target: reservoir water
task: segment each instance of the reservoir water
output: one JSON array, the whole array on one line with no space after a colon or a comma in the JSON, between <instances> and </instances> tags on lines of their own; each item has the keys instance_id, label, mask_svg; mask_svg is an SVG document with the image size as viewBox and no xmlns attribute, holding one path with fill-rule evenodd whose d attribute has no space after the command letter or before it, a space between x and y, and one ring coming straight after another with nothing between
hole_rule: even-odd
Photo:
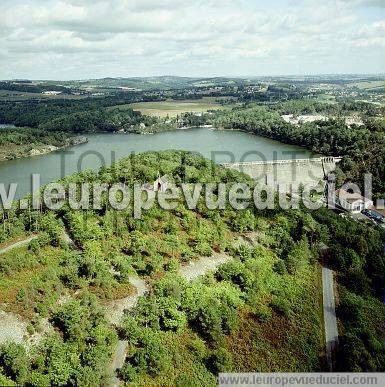
<instances>
[{"instance_id":1,"label":"reservoir water","mask_svg":"<svg viewBox=\"0 0 385 387\"><path fill-rule=\"evenodd\" d=\"M147 151L154 151L172 149L186 150L198 152L217 163L227 162L254 161L282 159L299 158L308 158L314 156L311 152L303 148L282 143L239 131L221 131L205 128L195 128L183 130L166 132L154 134L87 134L88 143L44 155L18 159L0 163L0 183L5 183L7 190L10 183L18 183L16 197L20 198L31 191L31 180L32 174L41 174L41 184L46 184L63 176L87 169L97 170L103 165L110 165L113 161L128 155L133 152L137 153Z\"/></svg>"}]
</instances>

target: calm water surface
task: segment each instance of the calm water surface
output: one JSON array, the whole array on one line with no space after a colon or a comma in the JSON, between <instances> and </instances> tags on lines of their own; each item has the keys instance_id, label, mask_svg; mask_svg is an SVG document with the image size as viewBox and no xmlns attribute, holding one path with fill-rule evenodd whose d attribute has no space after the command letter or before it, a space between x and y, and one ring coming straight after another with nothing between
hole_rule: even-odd
<instances>
[{"instance_id":1,"label":"calm water surface","mask_svg":"<svg viewBox=\"0 0 385 387\"><path fill-rule=\"evenodd\" d=\"M204 128L165 132L151 135L131 134L91 134L87 135L90 142L64 150L60 150L46 155L25 158L0 163L0 183L5 183L7 187L11 183L18 183L17 194L18 198L31 191L31 174L36 173L41 174L41 183L46 184L63 176L85 169L97 169L103 165L110 165L112 161L128 155L132 152L154 151L172 149L196 151L218 163L227 162L284 159L292 158L294 152L297 158L307 158L312 156L311 152L299 147L285 144L239 131L220 131Z\"/></svg>"}]
</instances>

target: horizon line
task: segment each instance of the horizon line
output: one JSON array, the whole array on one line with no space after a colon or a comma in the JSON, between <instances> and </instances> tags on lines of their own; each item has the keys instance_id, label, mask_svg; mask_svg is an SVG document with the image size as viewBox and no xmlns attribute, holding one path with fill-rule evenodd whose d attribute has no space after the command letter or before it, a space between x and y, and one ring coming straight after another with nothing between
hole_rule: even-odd
<instances>
[{"instance_id":1,"label":"horizon line","mask_svg":"<svg viewBox=\"0 0 385 387\"><path fill-rule=\"evenodd\" d=\"M50 78L28 78L22 77L1 79L0 81L84 81L108 79L139 79L162 78L168 78L166 77L175 78L200 79L213 79L226 78L230 79L267 78L285 78L302 77L309 78L320 77L355 76L385 76L385 72L383 73L328 73L306 74L289 74L267 75L224 75L202 76L176 75L164 74L166 75L128 76L107 76L99 77L77 78L56 79Z\"/></svg>"}]
</instances>

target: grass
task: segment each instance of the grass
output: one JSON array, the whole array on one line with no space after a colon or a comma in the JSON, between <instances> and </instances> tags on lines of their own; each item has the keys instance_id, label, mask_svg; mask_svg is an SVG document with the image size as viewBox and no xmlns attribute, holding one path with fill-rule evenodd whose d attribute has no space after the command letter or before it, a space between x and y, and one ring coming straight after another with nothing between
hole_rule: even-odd
<instances>
[{"instance_id":1,"label":"grass","mask_svg":"<svg viewBox=\"0 0 385 387\"><path fill-rule=\"evenodd\" d=\"M240 317L241 318L240 329L228 338L228 349L236 360L236 371L241 372L251 371L268 372L288 371L286 372L313 371L322 369L323 347L322 296L321 273L318 265L308 266L294 276L290 275L278 276L271 272L267 265L266 282L261 278L261 291L264 288L280 295L290 306L291 313L289 317L285 317L273 312L271 318L265 322L258 321L254 313L244 310ZM261 293L260 304L268 304L271 294L265 300Z\"/></svg>"},{"instance_id":2,"label":"grass","mask_svg":"<svg viewBox=\"0 0 385 387\"><path fill-rule=\"evenodd\" d=\"M8 239L0 244L0 250L1 250L8 247L33 235L34 234L28 235L30 234L23 234L25 233L16 236L14 236L10 239Z\"/></svg>"},{"instance_id":3,"label":"grass","mask_svg":"<svg viewBox=\"0 0 385 387\"><path fill-rule=\"evenodd\" d=\"M58 267L58 258L64 252L59 248L48 246L43 248L37 253L32 253L26 245L8 252L1 256L0 267L0 300L8 305L8 310L26 317L32 316L36 307L40 304L40 310L46 309L53 305L59 295L60 284L57 277L51 273ZM23 288L25 292L25 297L20 300L18 296Z\"/></svg>"},{"instance_id":4,"label":"grass","mask_svg":"<svg viewBox=\"0 0 385 387\"><path fill-rule=\"evenodd\" d=\"M122 105L118 107L127 106L139 111L143 114L151 116L164 117L175 117L181 113L190 112L197 113L202 112L206 112L209 110L213 110L225 108L215 101L216 98L209 97L205 97L198 100L183 100L177 101L171 100L156 102L144 102L131 104L127 105Z\"/></svg>"},{"instance_id":5,"label":"grass","mask_svg":"<svg viewBox=\"0 0 385 387\"><path fill-rule=\"evenodd\" d=\"M324 102L332 104L336 104L335 96L326 94L322 94L318 96L316 100L319 102Z\"/></svg>"}]
</instances>

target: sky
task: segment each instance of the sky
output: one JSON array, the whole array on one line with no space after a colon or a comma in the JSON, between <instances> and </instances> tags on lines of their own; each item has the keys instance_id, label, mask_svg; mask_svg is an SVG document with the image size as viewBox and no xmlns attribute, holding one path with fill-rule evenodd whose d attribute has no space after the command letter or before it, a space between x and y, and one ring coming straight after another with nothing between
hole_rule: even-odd
<instances>
[{"instance_id":1,"label":"sky","mask_svg":"<svg viewBox=\"0 0 385 387\"><path fill-rule=\"evenodd\" d=\"M13 79L17 78L66 80L95 78L170 75L201 77L222 76L306 75L321 74L372 74L385 73L385 0L178 0L59 0L0 0L0 79Z\"/></svg>"}]
</instances>

